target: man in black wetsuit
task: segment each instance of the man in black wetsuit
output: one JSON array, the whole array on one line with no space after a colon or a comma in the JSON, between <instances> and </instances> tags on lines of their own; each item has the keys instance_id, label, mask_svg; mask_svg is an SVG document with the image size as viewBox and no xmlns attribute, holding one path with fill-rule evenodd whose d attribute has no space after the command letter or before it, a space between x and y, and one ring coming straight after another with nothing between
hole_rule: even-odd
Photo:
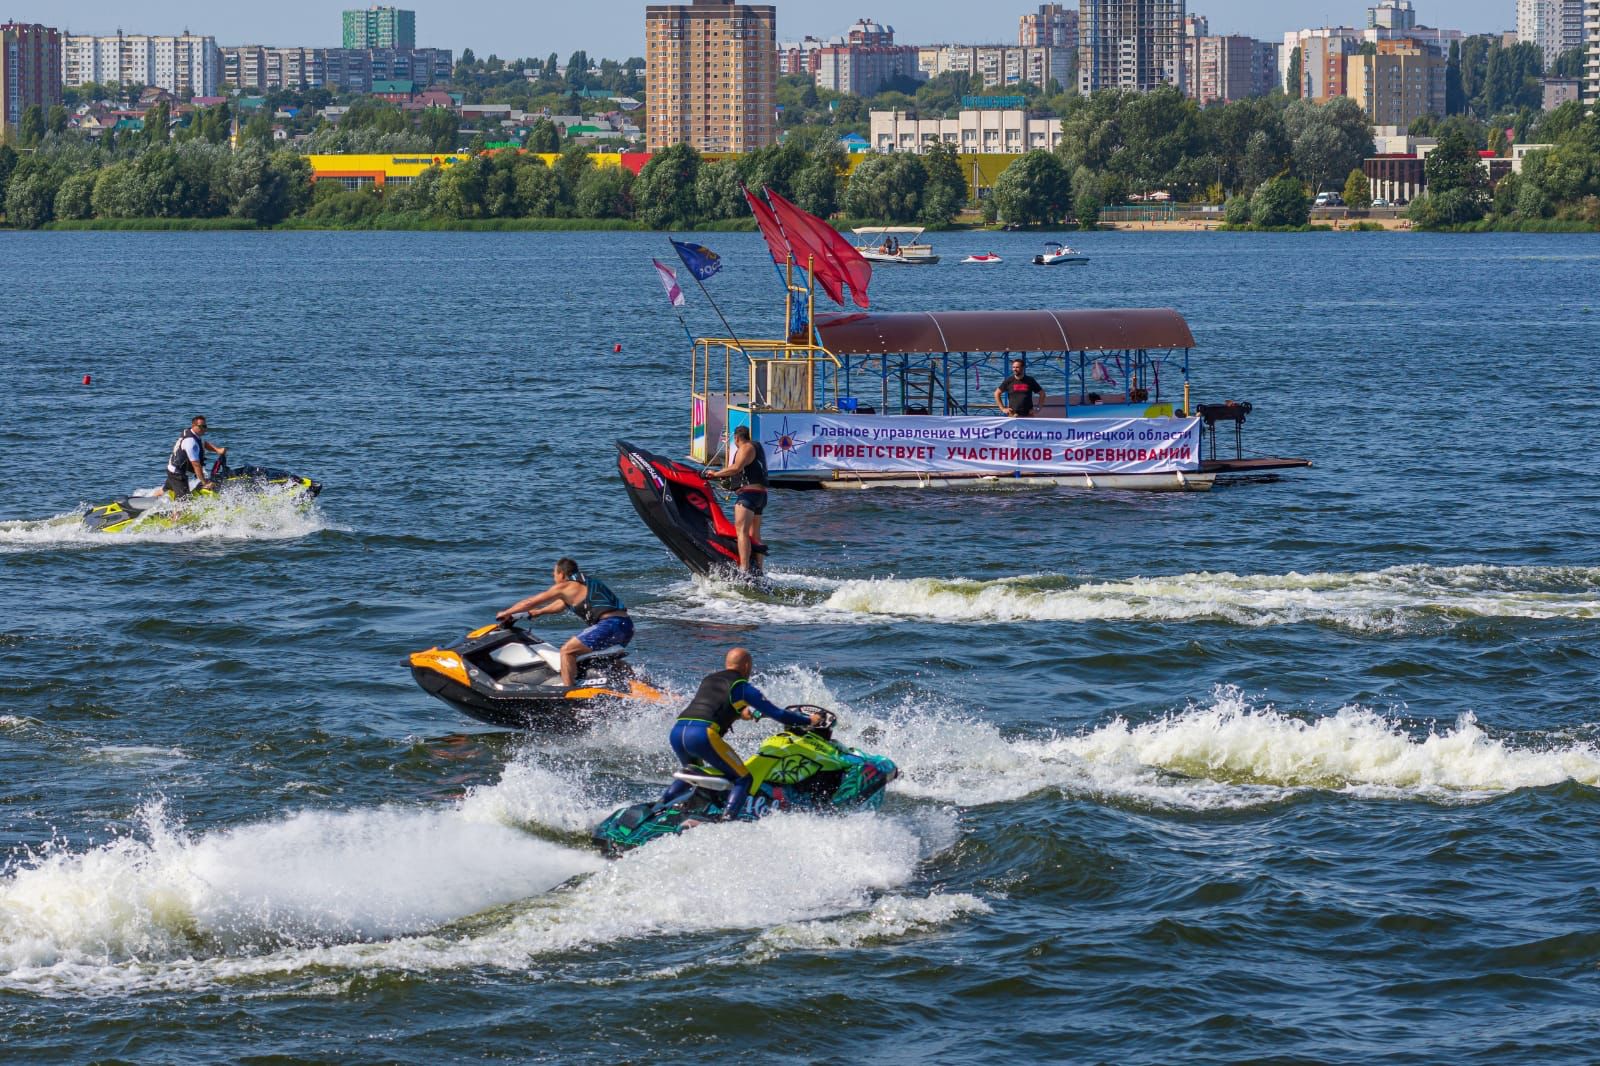
<instances>
[{"instance_id":1,"label":"man in black wetsuit","mask_svg":"<svg viewBox=\"0 0 1600 1066\"><path fill-rule=\"evenodd\" d=\"M212 483L206 479L203 468L204 454L208 450L220 456L225 454L226 449L212 445L203 439L207 426L205 415L197 415L192 419L190 427L182 433L169 454L165 491L175 498L180 499L191 493L188 478L191 469L203 488L213 488Z\"/></svg>"},{"instance_id":2,"label":"man in black wetsuit","mask_svg":"<svg viewBox=\"0 0 1600 1066\"><path fill-rule=\"evenodd\" d=\"M553 570L554 583L549 589L519 601L496 615L503 624L516 614L526 612L533 617L560 613L570 609L586 623L586 628L566 641L561 650L561 678L567 689L576 686L578 656L612 646L627 646L634 634L634 624L623 601L602 581L584 574L573 559L564 557L557 561Z\"/></svg>"},{"instance_id":3,"label":"man in black wetsuit","mask_svg":"<svg viewBox=\"0 0 1600 1066\"><path fill-rule=\"evenodd\" d=\"M1001 412L1016 417L1031 417L1035 406L1034 395L1038 395L1038 404L1042 407L1046 398L1044 391L1036 379L1027 374L1024 361L1019 358L1012 361L1012 374L995 389L995 401Z\"/></svg>"},{"instance_id":4,"label":"man in black wetsuit","mask_svg":"<svg viewBox=\"0 0 1600 1066\"><path fill-rule=\"evenodd\" d=\"M759 542L762 519L768 496L768 473L766 456L762 445L752 440L747 426L738 426L734 432L735 451L729 466L704 474L710 480L732 478L736 496L734 520L737 533L740 570L747 574L752 573L753 544Z\"/></svg>"},{"instance_id":5,"label":"man in black wetsuit","mask_svg":"<svg viewBox=\"0 0 1600 1066\"><path fill-rule=\"evenodd\" d=\"M754 665L749 651L743 648L733 648L725 655L725 668L707 676L669 734L672 747L684 768L703 766L733 781L722 816L725 821L741 816L753 781L749 771L724 738L736 720L769 717L792 726L820 725L820 715L800 713L773 705L748 679ZM677 779L659 801L663 807L693 792L693 785Z\"/></svg>"}]
</instances>

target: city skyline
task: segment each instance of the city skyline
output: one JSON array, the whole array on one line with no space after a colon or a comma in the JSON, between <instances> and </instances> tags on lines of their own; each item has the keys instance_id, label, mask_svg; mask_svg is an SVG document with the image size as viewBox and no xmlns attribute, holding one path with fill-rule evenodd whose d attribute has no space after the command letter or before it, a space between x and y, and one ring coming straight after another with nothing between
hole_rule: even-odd
<instances>
[{"instance_id":1,"label":"city skyline","mask_svg":"<svg viewBox=\"0 0 1600 1066\"><path fill-rule=\"evenodd\" d=\"M580 48L595 57L623 58L644 55L644 3L639 0L597 0L580 8L556 4L550 13L530 14L527 6L504 0L456 0L448 4L421 0L393 5L416 11L418 45L513 58L555 52L563 59ZM174 34L185 30L215 37L219 44L338 47L341 42L341 11L368 4L283 0L272 6L207 7L190 0L149 0L135 11L107 0L13 0L6 17L78 33L111 34L119 28L129 33ZM1015 43L1018 17L1037 8L1037 2L1018 2L1001 9L943 0L807 0L776 0L779 40L841 34L857 19L865 17L893 25L904 43ZM1237 33L1279 41L1285 31L1319 25L1364 25L1367 1L1335 3L1330 0L1217 0L1190 4L1190 12L1208 16L1213 33ZM1515 29L1515 0L1414 0L1419 22L1477 33Z\"/></svg>"}]
</instances>

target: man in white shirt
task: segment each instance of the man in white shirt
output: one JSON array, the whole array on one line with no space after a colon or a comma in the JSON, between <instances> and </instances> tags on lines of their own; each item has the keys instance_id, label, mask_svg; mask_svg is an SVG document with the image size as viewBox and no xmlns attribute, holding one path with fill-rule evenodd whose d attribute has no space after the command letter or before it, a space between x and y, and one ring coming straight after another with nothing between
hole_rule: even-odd
<instances>
[{"instance_id":1,"label":"man in white shirt","mask_svg":"<svg viewBox=\"0 0 1600 1066\"><path fill-rule=\"evenodd\" d=\"M220 448L204 441L203 436L207 427L206 416L198 415L193 418L190 426L178 439L169 456L165 489L174 498L183 498L190 493L188 478L190 470L199 479L201 488L211 489L215 486L205 476L203 466L204 452L209 451L221 456L225 454L227 448Z\"/></svg>"}]
</instances>

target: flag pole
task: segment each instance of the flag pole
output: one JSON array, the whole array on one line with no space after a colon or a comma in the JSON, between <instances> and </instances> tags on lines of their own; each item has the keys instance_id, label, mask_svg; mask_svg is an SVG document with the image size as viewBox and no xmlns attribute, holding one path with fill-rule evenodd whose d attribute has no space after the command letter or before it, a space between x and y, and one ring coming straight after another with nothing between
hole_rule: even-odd
<instances>
[{"instance_id":1,"label":"flag pole","mask_svg":"<svg viewBox=\"0 0 1600 1066\"><path fill-rule=\"evenodd\" d=\"M691 275L727 331L728 336L733 340L737 350L749 357L742 343L713 298L694 269L690 266L687 272Z\"/></svg>"}]
</instances>

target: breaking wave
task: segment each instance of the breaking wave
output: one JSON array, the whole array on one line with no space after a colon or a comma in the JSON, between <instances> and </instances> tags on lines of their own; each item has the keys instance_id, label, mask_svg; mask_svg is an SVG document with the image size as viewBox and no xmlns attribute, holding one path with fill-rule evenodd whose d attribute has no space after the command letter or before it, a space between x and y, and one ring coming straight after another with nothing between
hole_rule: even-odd
<instances>
[{"instance_id":1,"label":"breaking wave","mask_svg":"<svg viewBox=\"0 0 1600 1066\"><path fill-rule=\"evenodd\" d=\"M763 690L780 702L816 703L844 710L839 738L893 758L902 770L890 793L967 806L1009 802L1046 791L1166 809L1200 810L1253 807L1278 803L1300 792L1319 790L1445 803L1482 801L1517 789L1577 782L1600 787L1600 747L1547 733L1497 738L1468 714L1445 730L1418 732L1368 708L1346 707L1331 715L1307 718L1253 703L1234 688L1218 689L1210 702L1137 725L1121 719L1072 735L1012 736L970 715L908 700L885 711L869 708L849 710L814 671L794 669L763 679Z\"/></svg>"},{"instance_id":2,"label":"breaking wave","mask_svg":"<svg viewBox=\"0 0 1600 1066\"><path fill-rule=\"evenodd\" d=\"M1163 622L1214 620L1255 627L1317 622L1360 631L1401 631L1432 622L1452 622L1475 618L1587 619L1600 617L1600 568L1567 567L1445 566L1409 564L1376 571L1239 575L1207 572L1087 582L1062 576L1035 575L994 580L887 578L842 581L778 574L781 595L774 601L759 600L711 585L696 585L686 597L689 616L788 623L871 622L885 616L942 622L974 622L1141 620Z\"/></svg>"}]
</instances>

